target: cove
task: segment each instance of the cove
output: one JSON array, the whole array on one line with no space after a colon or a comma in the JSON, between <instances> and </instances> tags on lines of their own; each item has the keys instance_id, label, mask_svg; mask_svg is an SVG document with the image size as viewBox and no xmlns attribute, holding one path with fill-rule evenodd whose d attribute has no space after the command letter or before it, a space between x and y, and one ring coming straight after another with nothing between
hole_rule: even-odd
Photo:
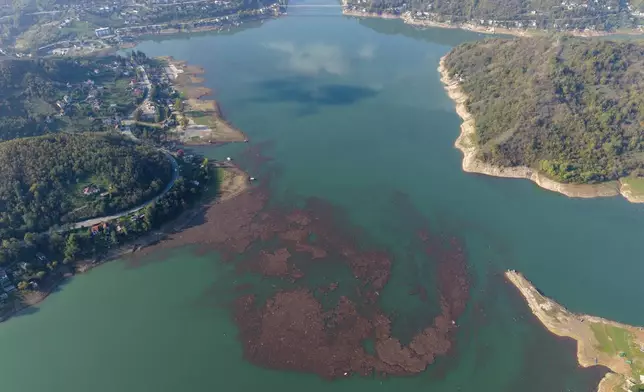
<instances>
[{"instance_id":1,"label":"cove","mask_svg":"<svg viewBox=\"0 0 644 392\"><path fill-rule=\"evenodd\" d=\"M258 163L243 154L244 145L200 149L216 159L231 156L254 174L272 171L271 192L274 202L292 206L311 196L327 200L347 215L350 224L365 231L368 241L397 255L390 282L381 297L384 309L400 314L398 325L413 325L415 313L423 310L408 292L419 282L431 284L432 277L403 249L409 233L409 217L400 215L391 196L401 191L436 230L455 233L465 245L472 282L471 300L460 324L455 350L415 377L353 377L329 383L314 375L263 369L245 361L229 307L239 284L252 282L263 287L275 282L237 274L234 263L222 262L216 253L189 248L154 253L135 265L128 260L112 262L68 283L35 309L0 326L0 340L4 354L0 361L3 384L7 389L25 391L192 391L220 388L235 391L266 390L420 390L455 391L475 388L481 391L595 390L602 369L578 370L572 341L557 339L542 328L500 273L509 267L520 270L548 295L572 310L643 325L644 315L637 311L644 289L638 282L644 271L641 261L644 208L619 199L573 200L540 189L527 181L490 178L462 173L460 153L452 147L461 125L435 71L440 57L458 43L483 38L477 34L454 30L416 30L397 21L351 19L340 15L340 9L293 8L286 17L225 35L209 34L144 41L137 48L152 56L169 55L205 67L205 78L230 121L249 135L252 145L259 145L270 161ZM346 272L319 269L320 278ZM393 330L405 335L403 326Z\"/></svg>"}]
</instances>

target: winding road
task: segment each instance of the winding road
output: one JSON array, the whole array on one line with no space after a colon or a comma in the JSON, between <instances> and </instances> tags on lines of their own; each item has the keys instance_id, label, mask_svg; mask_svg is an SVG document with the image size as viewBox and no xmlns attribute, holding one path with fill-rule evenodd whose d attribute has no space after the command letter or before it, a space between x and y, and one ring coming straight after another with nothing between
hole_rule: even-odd
<instances>
[{"instance_id":1,"label":"winding road","mask_svg":"<svg viewBox=\"0 0 644 392\"><path fill-rule=\"evenodd\" d=\"M168 150L161 148L157 148L160 152L164 153L170 162L172 167L172 177L162 192L153 198L137 206L113 215L97 217L65 225L61 228L54 230L49 230L59 233L86 227L90 227L103 222L119 218L133 213L138 211L155 202L165 195L174 185L179 175L179 167L177 161ZM145 83L149 90L151 88L151 84L144 68L140 66L140 71L142 72ZM130 132L123 132L121 133L137 142L141 142L135 135ZM146 102L149 98L147 96L145 100Z\"/></svg>"},{"instance_id":2,"label":"winding road","mask_svg":"<svg viewBox=\"0 0 644 392\"><path fill-rule=\"evenodd\" d=\"M137 206L113 215L105 216L89 219L64 226L66 228L59 229L58 232L92 226L105 221L113 220L138 211L155 202L165 195L174 185L178 177L179 172L178 168L178 164L175 158L165 149L158 149L165 154L170 161L172 166L172 177L162 192L153 198Z\"/></svg>"}]
</instances>

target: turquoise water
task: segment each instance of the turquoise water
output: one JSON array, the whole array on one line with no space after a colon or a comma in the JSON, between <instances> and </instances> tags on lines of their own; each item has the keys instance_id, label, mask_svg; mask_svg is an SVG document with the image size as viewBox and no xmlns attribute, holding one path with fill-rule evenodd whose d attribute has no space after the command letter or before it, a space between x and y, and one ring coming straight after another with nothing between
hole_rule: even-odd
<instances>
[{"instance_id":1,"label":"turquoise water","mask_svg":"<svg viewBox=\"0 0 644 392\"><path fill-rule=\"evenodd\" d=\"M0 344L5 354L0 360L0 374L8 391L192 391L222 388L233 391L265 390L317 390L460 391L593 391L602 372L598 369L580 370L576 363L573 342L552 337L533 318L522 301L499 274L508 267L520 270L547 294L573 310L644 325L644 314L638 311L644 288L639 282L644 273L643 208L618 199L575 200L547 192L526 181L490 178L461 172L461 154L452 147L461 123L442 87L436 70L439 58L460 42L481 39L481 35L455 30L416 30L397 21L353 19L339 16L339 9L294 8L286 17L228 35L208 34L142 42L138 48L150 55L169 55L205 67L206 85L212 88L228 119L248 134L253 144L263 143L263 154L273 158L263 169L277 173L271 184L274 202L291 205L313 195L329 201L347 213L352 224L365 230L369 242L392 252L396 258L390 283L383 294L383 308L414 317L421 309L408 295L411 283L432 281L432 276L403 252L409 224L391 201L393 193L404 192L435 230L455 234L465 242L473 283L471 303L461 320L456 349L417 377L379 379L356 377L328 383L313 375L265 370L245 362L228 306L235 295L229 288L245 279L234 273L234 265L220 262L216 254L196 255L191 248L155 254L141 267L133 268L123 261L111 263L70 282L31 313L12 319L0 327ZM200 150L213 157L231 156L254 171L254 166L242 159L242 146Z\"/></svg>"}]
</instances>

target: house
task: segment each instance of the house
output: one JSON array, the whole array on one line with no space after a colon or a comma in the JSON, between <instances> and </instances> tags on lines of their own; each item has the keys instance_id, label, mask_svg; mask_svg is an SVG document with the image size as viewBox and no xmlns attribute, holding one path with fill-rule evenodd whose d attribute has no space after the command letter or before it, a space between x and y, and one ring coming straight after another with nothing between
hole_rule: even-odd
<instances>
[{"instance_id":1,"label":"house","mask_svg":"<svg viewBox=\"0 0 644 392\"><path fill-rule=\"evenodd\" d=\"M91 230L91 234L94 235L98 234L98 233L100 230L100 224L99 224L92 226L90 230Z\"/></svg>"},{"instance_id":2,"label":"house","mask_svg":"<svg viewBox=\"0 0 644 392\"><path fill-rule=\"evenodd\" d=\"M95 34L97 38L102 38L111 35L111 31L110 27L105 27L101 28L95 29Z\"/></svg>"},{"instance_id":3,"label":"house","mask_svg":"<svg viewBox=\"0 0 644 392\"><path fill-rule=\"evenodd\" d=\"M83 189L83 194L86 196L92 195L97 193L100 192L100 189L92 185L88 186Z\"/></svg>"}]
</instances>

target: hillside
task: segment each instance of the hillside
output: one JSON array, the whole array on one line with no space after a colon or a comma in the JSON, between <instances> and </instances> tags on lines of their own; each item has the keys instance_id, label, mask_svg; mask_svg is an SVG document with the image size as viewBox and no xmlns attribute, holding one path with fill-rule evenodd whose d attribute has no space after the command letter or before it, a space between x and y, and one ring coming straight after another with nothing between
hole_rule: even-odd
<instances>
[{"instance_id":1,"label":"hillside","mask_svg":"<svg viewBox=\"0 0 644 392\"><path fill-rule=\"evenodd\" d=\"M171 164L165 155L153 148L137 144L118 135L76 134L59 134L13 140L0 144L0 237L4 239L12 237L22 238L26 232L42 232L55 225L74 222L83 219L107 214L133 207L151 198L163 190L171 177Z\"/></svg>"},{"instance_id":2,"label":"hillside","mask_svg":"<svg viewBox=\"0 0 644 392\"><path fill-rule=\"evenodd\" d=\"M636 28L644 23L643 17L644 3L639 0L630 1L606 0L583 1L577 0L527 0L523 1L511 0L482 0L476 1L454 0L415 0L410 2L402 0L347 0L348 9L353 11L398 14L409 14L410 18L416 21L429 21L456 24L467 23L482 27L530 28L563 30L584 29L610 31L620 28Z\"/></svg>"},{"instance_id":3,"label":"hillside","mask_svg":"<svg viewBox=\"0 0 644 392\"><path fill-rule=\"evenodd\" d=\"M465 106L476 122L474 142L477 146L478 158L488 164L505 167L526 166L535 169L561 183L597 183L629 176L633 178L644 177L644 112L644 44L563 38L555 41L547 38L523 38L511 40L496 39L464 44L453 49L444 60L450 77L457 81L467 97Z\"/></svg>"},{"instance_id":4,"label":"hillside","mask_svg":"<svg viewBox=\"0 0 644 392\"><path fill-rule=\"evenodd\" d=\"M129 85L130 79L137 77L134 67L125 58L115 57L76 59L9 59L0 61L0 140L8 140L18 137L33 136L61 129L68 130L104 130L111 120L119 116L124 117L131 113L142 98L142 92L137 95L137 91Z\"/></svg>"}]
</instances>

